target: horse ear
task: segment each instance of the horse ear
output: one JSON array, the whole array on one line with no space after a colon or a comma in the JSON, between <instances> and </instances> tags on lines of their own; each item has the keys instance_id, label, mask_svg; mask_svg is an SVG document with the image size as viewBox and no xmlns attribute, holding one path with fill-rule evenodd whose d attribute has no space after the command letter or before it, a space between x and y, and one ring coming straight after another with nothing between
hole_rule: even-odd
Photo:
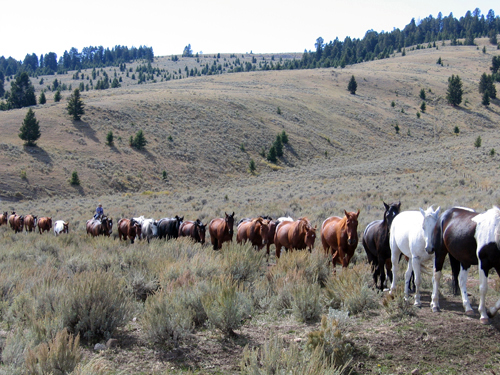
<instances>
[{"instance_id":1,"label":"horse ear","mask_svg":"<svg viewBox=\"0 0 500 375\"><path fill-rule=\"evenodd\" d=\"M425 217L425 211L421 208L419 208L420 211L423 216Z\"/></svg>"},{"instance_id":2,"label":"horse ear","mask_svg":"<svg viewBox=\"0 0 500 375\"><path fill-rule=\"evenodd\" d=\"M389 209L389 205L384 202L383 202L385 209L388 210Z\"/></svg>"},{"instance_id":3,"label":"horse ear","mask_svg":"<svg viewBox=\"0 0 500 375\"><path fill-rule=\"evenodd\" d=\"M233 218L235 214L234 210L231 216L233 216Z\"/></svg>"},{"instance_id":4,"label":"horse ear","mask_svg":"<svg viewBox=\"0 0 500 375\"><path fill-rule=\"evenodd\" d=\"M346 210L344 209L345 216L348 217L348 214Z\"/></svg>"},{"instance_id":5,"label":"horse ear","mask_svg":"<svg viewBox=\"0 0 500 375\"><path fill-rule=\"evenodd\" d=\"M435 216L438 217L440 212L440 206L436 209L435 214Z\"/></svg>"},{"instance_id":6,"label":"horse ear","mask_svg":"<svg viewBox=\"0 0 500 375\"><path fill-rule=\"evenodd\" d=\"M360 213L360 209L358 209L357 212L356 216L358 217Z\"/></svg>"}]
</instances>

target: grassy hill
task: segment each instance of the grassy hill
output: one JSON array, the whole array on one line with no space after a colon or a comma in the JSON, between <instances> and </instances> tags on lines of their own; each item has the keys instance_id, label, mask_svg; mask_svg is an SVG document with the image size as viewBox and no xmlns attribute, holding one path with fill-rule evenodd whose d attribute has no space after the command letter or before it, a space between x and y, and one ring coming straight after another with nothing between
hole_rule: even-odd
<instances>
[{"instance_id":1,"label":"grassy hill","mask_svg":"<svg viewBox=\"0 0 500 375\"><path fill-rule=\"evenodd\" d=\"M407 201L411 207L429 204L460 204L482 209L497 203L499 196L496 191L498 156L489 154L498 144L499 102L495 101L485 109L477 89L480 75L489 71L492 57L500 52L480 38L477 47L444 45L437 48L415 50L383 60L364 63L345 68L290 71L262 71L180 79L137 85L123 73L123 87L115 89L87 91L82 94L87 111L80 122L73 122L65 111L66 99L54 104L49 91L47 104L34 107L42 132L37 148L24 148L17 134L27 109L0 112L2 132L0 162L0 192L2 199L31 199L55 197L57 201L78 196L92 208L97 197L113 196L117 193L138 193L136 201L149 196L166 196L172 210L205 211L204 218L222 206L230 210L234 207L248 215L259 210L324 217L331 209L316 209L333 197L338 210L360 207L365 210L385 199ZM269 149L277 134L284 130L290 138L278 165L268 163L260 154L263 149ZM463 83L464 93L462 106L454 108L446 103L447 79L453 74L459 75ZM129 148L128 141L141 128L149 142L144 152ZM178 63L160 57L153 65L171 71L186 64L182 58ZM78 82L70 71L67 76L55 76L64 83L77 87ZM357 95L351 95L346 88L352 74L358 83ZM418 117L421 101L419 95L422 88L426 91L427 110ZM68 181L73 171L78 171L82 187L72 187ZM115 147L105 145L106 133L111 130L115 136ZM249 159L256 161L256 176L249 173ZM475 149L474 139L482 137L482 147ZM461 130L458 136L452 131L456 125ZM435 64L440 56L444 66ZM46 85L54 77L44 77ZM158 207L151 214L162 214ZM116 204L110 197L108 207ZM162 179L164 169L169 178ZM41 87L37 82L37 96Z\"/></svg>"}]
</instances>

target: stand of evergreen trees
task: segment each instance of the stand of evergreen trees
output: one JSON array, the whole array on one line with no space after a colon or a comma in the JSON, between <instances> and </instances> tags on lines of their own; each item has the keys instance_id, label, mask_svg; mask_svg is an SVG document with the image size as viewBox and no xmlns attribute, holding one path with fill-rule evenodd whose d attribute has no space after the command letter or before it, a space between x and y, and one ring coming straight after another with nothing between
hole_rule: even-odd
<instances>
[{"instance_id":1,"label":"stand of evergreen trees","mask_svg":"<svg viewBox=\"0 0 500 375\"><path fill-rule=\"evenodd\" d=\"M20 72L27 72L30 76L39 75L50 75L56 73L65 73L70 70L116 66L136 60L143 59L149 61L153 61L154 57L153 48L144 46L137 47L116 46L112 49L101 47L84 47L80 53L75 47L66 52L58 59L57 55L53 52L43 54L38 57L35 53L31 54L27 54L23 61L18 61L11 57L0 56L0 72L7 76L17 75Z\"/></svg>"}]
</instances>

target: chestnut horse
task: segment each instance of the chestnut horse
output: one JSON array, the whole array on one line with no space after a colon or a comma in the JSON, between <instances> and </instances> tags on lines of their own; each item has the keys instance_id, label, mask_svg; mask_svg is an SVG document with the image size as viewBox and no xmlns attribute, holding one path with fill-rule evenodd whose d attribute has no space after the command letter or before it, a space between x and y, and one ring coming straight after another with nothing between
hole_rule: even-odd
<instances>
[{"instance_id":1,"label":"chestnut horse","mask_svg":"<svg viewBox=\"0 0 500 375\"><path fill-rule=\"evenodd\" d=\"M15 232L16 233L21 232L24 228L24 216L22 215L18 215L14 212L10 215L8 220L11 227Z\"/></svg>"},{"instance_id":2,"label":"chestnut horse","mask_svg":"<svg viewBox=\"0 0 500 375\"><path fill-rule=\"evenodd\" d=\"M5 224L5 225L7 224L8 214L9 213L5 212L4 213L0 215L0 226Z\"/></svg>"},{"instance_id":3,"label":"chestnut horse","mask_svg":"<svg viewBox=\"0 0 500 375\"><path fill-rule=\"evenodd\" d=\"M181 224L179 230L179 237L190 237L196 242L203 244L205 243L206 229L206 223L205 225L198 219L195 221L186 221Z\"/></svg>"},{"instance_id":4,"label":"chestnut horse","mask_svg":"<svg viewBox=\"0 0 500 375\"><path fill-rule=\"evenodd\" d=\"M337 263L342 265L343 268L347 267L354 253L358 243L358 233L357 235L358 217L360 212L358 208L357 213L344 211L345 215L343 218L334 216L326 219L322 224L321 239L325 253L332 255L332 263L334 271Z\"/></svg>"},{"instance_id":5,"label":"chestnut horse","mask_svg":"<svg viewBox=\"0 0 500 375\"><path fill-rule=\"evenodd\" d=\"M140 238L141 234L141 224L134 219L127 219L123 218L118 221L118 231L119 239L122 240L122 236L125 241L126 241L128 237L133 245L136 235Z\"/></svg>"},{"instance_id":6,"label":"chestnut horse","mask_svg":"<svg viewBox=\"0 0 500 375\"><path fill-rule=\"evenodd\" d=\"M40 235L41 234L45 231L49 232L52 227L52 218L50 217L42 217L37 220L37 223Z\"/></svg>"},{"instance_id":7,"label":"chestnut horse","mask_svg":"<svg viewBox=\"0 0 500 375\"><path fill-rule=\"evenodd\" d=\"M307 218L300 218L295 221L283 221L277 226L274 241L276 249L276 257L279 258L281 251L281 246L288 250L296 249L300 250L308 248L311 253L316 237L316 227L313 228Z\"/></svg>"},{"instance_id":8,"label":"chestnut horse","mask_svg":"<svg viewBox=\"0 0 500 375\"><path fill-rule=\"evenodd\" d=\"M244 243L248 241L259 250L261 250L268 240L269 224L269 220L266 220L261 217L260 217L249 220L251 221L243 221L239 223L237 230L237 235L236 239L239 244L243 242Z\"/></svg>"},{"instance_id":9,"label":"chestnut horse","mask_svg":"<svg viewBox=\"0 0 500 375\"><path fill-rule=\"evenodd\" d=\"M25 229L26 232L30 232L34 231L37 225L37 216L30 215L26 215L24 219L24 223Z\"/></svg>"},{"instance_id":10,"label":"chestnut horse","mask_svg":"<svg viewBox=\"0 0 500 375\"><path fill-rule=\"evenodd\" d=\"M380 290L384 289L386 278L384 267L387 271L387 275L391 283L393 277L392 273L391 252L389 241L389 230L394 218L400 211L401 202L397 203L393 203L389 205L383 202L385 210L383 219L374 221L368 224L364 231L362 243L367 255L368 260L372 267L374 284L377 289L377 280L380 276Z\"/></svg>"},{"instance_id":11,"label":"chestnut horse","mask_svg":"<svg viewBox=\"0 0 500 375\"><path fill-rule=\"evenodd\" d=\"M222 243L230 241L232 242L234 221L234 212L229 216L226 212L224 218L217 218L212 220L209 224L209 233L211 238L211 242L214 250L218 250L222 248Z\"/></svg>"}]
</instances>

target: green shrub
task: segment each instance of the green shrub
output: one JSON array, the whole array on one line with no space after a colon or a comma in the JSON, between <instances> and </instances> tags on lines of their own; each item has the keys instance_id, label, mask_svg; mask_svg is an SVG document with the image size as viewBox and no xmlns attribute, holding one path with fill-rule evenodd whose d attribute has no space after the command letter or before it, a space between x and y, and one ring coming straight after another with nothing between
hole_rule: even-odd
<instances>
[{"instance_id":1,"label":"green shrub","mask_svg":"<svg viewBox=\"0 0 500 375\"><path fill-rule=\"evenodd\" d=\"M163 290L146 299L145 309L143 318L144 330L148 339L154 343L170 345L173 344L177 345L181 339L185 337L192 329L192 313L190 309L186 309L178 300L175 292L170 292Z\"/></svg>"},{"instance_id":2,"label":"green shrub","mask_svg":"<svg viewBox=\"0 0 500 375\"><path fill-rule=\"evenodd\" d=\"M336 309L342 309L348 311L352 316L363 311L378 308L378 304L375 291L368 286L371 278L370 266L365 263L356 265L351 269L343 269L329 279L324 289L323 288L327 306Z\"/></svg>"},{"instance_id":3,"label":"green shrub","mask_svg":"<svg viewBox=\"0 0 500 375\"><path fill-rule=\"evenodd\" d=\"M237 282L253 282L263 271L263 269L265 254L262 250L258 252L253 249L250 243L242 245L232 243L225 251L220 254L220 265L222 274L229 275Z\"/></svg>"},{"instance_id":4,"label":"green shrub","mask_svg":"<svg viewBox=\"0 0 500 375\"><path fill-rule=\"evenodd\" d=\"M234 330L240 328L243 323L243 319L247 317L251 312L252 305L250 299L247 295L245 289L237 284L230 276L221 276L212 279L209 286L209 290L202 298L202 304L208 318L210 324L214 327L220 330L227 335L235 335Z\"/></svg>"},{"instance_id":5,"label":"green shrub","mask_svg":"<svg viewBox=\"0 0 500 375\"><path fill-rule=\"evenodd\" d=\"M348 313L345 311L330 309L328 315L322 315L321 324L319 331L313 331L308 334L307 347L311 350L322 347L327 357L331 358L336 365L346 365L351 361L353 349L352 345L346 341L342 334L343 327L348 318Z\"/></svg>"},{"instance_id":6,"label":"green shrub","mask_svg":"<svg viewBox=\"0 0 500 375\"><path fill-rule=\"evenodd\" d=\"M125 325L131 314L131 298L126 292L124 282L111 273L99 270L97 271L87 271L76 274L68 284L62 314L64 326L69 328L70 333L79 334L81 338L91 343L98 342L103 339L110 339L116 329Z\"/></svg>"},{"instance_id":7,"label":"green shrub","mask_svg":"<svg viewBox=\"0 0 500 375\"><path fill-rule=\"evenodd\" d=\"M302 282L297 283L292 290L292 294L293 298L292 303L292 310L294 315L299 322L313 322L319 320L321 312L320 293L321 295L320 286L317 284L311 284L306 280L302 278Z\"/></svg>"}]
</instances>

